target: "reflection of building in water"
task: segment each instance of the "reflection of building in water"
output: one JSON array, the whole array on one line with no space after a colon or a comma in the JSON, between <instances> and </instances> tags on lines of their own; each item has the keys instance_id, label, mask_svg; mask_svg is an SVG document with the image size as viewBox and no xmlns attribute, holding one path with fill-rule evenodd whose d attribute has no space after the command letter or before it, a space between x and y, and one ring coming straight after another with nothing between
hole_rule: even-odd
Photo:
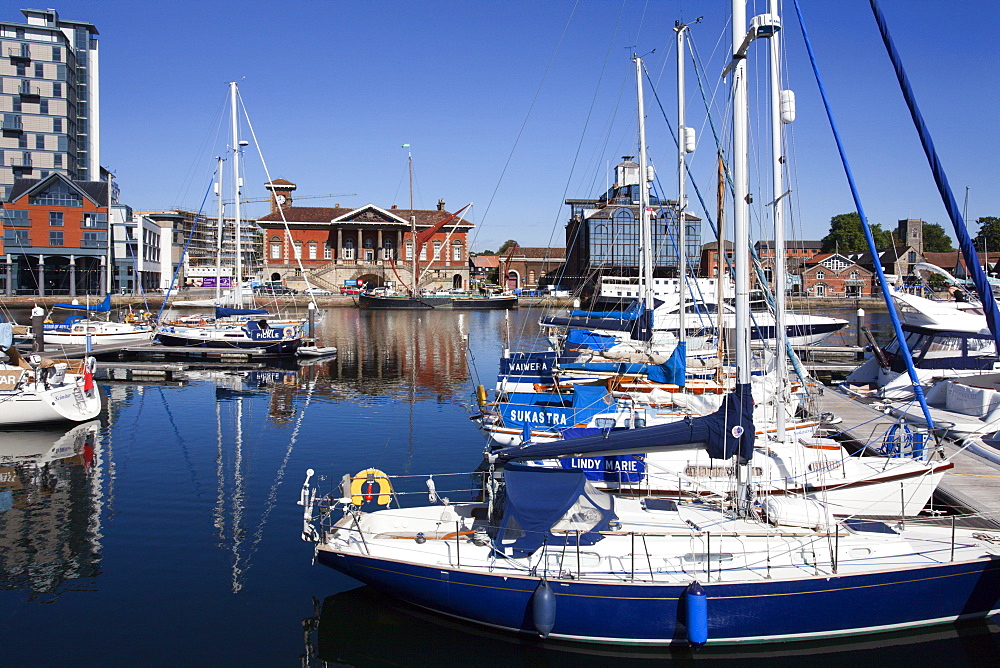
<instances>
[{"instance_id":1,"label":"reflection of building in water","mask_svg":"<svg viewBox=\"0 0 1000 668\"><path fill-rule=\"evenodd\" d=\"M37 592L56 592L65 581L99 575L100 543L100 490L103 459L99 444L100 421L95 420L70 429L0 432L0 570L4 575L2 589L27 589Z\"/></svg>"},{"instance_id":2,"label":"reflection of building in water","mask_svg":"<svg viewBox=\"0 0 1000 668\"><path fill-rule=\"evenodd\" d=\"M335 309L328 311L316 334L325 344L337 346L339 354L334 358L317 360L302 367L301 376L304 382L315 382L314 393L322 395L323 380L327 378L340 394L387 399L398 398L401 390L436 394L451 401L456 393L465 393L469 374L466 353L467 314L451 312L363 311L352 309Z\"/></svg>"}]
</instances>

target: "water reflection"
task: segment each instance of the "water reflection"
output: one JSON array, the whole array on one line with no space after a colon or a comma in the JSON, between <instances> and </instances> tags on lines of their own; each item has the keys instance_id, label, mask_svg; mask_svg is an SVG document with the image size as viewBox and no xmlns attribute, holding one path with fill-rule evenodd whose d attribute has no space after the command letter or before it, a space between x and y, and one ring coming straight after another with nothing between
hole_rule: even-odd
<instances>
[{"instance_id":1,"label":"water reflection","mask_svg":"<svg viewBox=\"0 0 1000 668\"><path fill-rule=\"evenodd\" d=\"M0 570L4 575L2 589L28 589L32 594L57 593L66 581L95 577L100 573L101 499L100 489L105 457L101 450L100 421L95 420L67 428L0 431Z\"/></svg>"},{"instance_id":2,"label":"water reflection","mask_svg":"<svg viewBox=\"0 0 1000 668\"><path fill-rule=\"evenodd\" d=\"M312 601L318 615L302 620L305 645L303 665L394 666L434 665L439 666L579 666L583 661L589 666L651 665L709 663L714 666L800 666L814 668L818 665L911 665L949 667L993 665L1000 650L1000 627L984 621L845 640L767 645L707 647L694 654L688 648L623 648L601 645L546 641L531 636L502 632L434 614L381 595L370 587L361 587L328 597L320 604Z\"/></svg>"}]
</instances>

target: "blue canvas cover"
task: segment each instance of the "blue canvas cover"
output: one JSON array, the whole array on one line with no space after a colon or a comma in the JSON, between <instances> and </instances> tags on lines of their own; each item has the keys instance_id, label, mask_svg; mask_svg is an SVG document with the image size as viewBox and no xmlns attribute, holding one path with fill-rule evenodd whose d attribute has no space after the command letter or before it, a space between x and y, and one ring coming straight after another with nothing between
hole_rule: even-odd
<instances>
[{"instance_id":1,"label":"blue canvas cover","mask_svg":"<svg viewBox=\"0 0 1000 668\"><path fill-rule=\"evenodd\" d=\"M504 488L495 500L494 523L490 528L495 546L516 557L529 556L545 543L554 546L575 545L577 538L576 530L580 530L579 545L592 545L603 538L598 532L610 529L610 521L616 519L612 497L591 487L582 471L575 469L549 468L509 463L504 468ZM551 530L576 505L582 506L588 512L575 514L589 516L585 524L574 522L566 533L553 534Z\"/></svg>"},{"instance_id":2,"label":"blue canvas cover","mask_svg":"<svg viewBox=\"0 0 1000 668\"><path fill-rule=\"evenodd\" d=\"M104 301L99 304L91 305L73 304L57 303L53 304L54 308L77 310L81 310L91 312L109 312L111 309L111 294L107 293Z\"/></svg>"},{"instance_id":3,"label":"blue canvas cover","mask_svg":"<svg viewBox=\"0 0 1000 668\"><path fill-rule=\"evenodd\" d=\"M11 323L7 322L0 322L0 350L5 350L10 348L13 344L13 328Z\"/></svg>"},{"instance_id":4,"label":"blue canvas cover","mask_svg":"<svg viewBox=\"0 0 1000 668\"><path fill-rule=\"evenodd\" d=\"M725 397L722 406L709 416L693 417L667 424L627 430L613 430L604 434L551 442L508 447L497 451L498 459L508 461L533 460L590 455L632 454L668 450L681 446L702 445L712 459L728 459L737 454L742 460L749 460L753 453L755 430L753 422L753 401L749 384L742 384Z\"/></svg>"},{"instance_id":5,"label":"blue canvas cover","mask_svg":"<svg viewBox=\"0 0 1000 668\"><path fill-rule=\"evenodd\" d=\"M571 329L567 334L565 342L565 348L585 348L597 351L605 351L618 344L618 339L613 336L600 334L589 330L579 329Z\"/></svg>"},{"instance_id":6,"label":"blue canvas cover","mask_svg":"<svg viewBox=\"0 0 1000 668\"><path fill-rule=\"evenodd\" d=\"M279 341L283 339L283 329L270 327L265 320L255 321L257 320L249 320L243 328L249 338L253 341Z\"/></svg>"},{"instance_id":7,"label":"blue canvas cover","mask_svg":"<svg viewBox=\"0 0 1000 668\"><path fill-rule=\"evenodd\" d=\"M554 428L559 430L589 421L594 415L614 409L615 404L604 386L576 386L572 394L528 393L509 393L508 401L497 405L501 414L504 426L510 428Z\"/></svg>"},{"instance_id":8,"label":"blue canvas cover","mask_svg":"<svg viewBox=\"0 0 1000 668\"><path fill-rule=\"evenodd\" d=\"M652 382L672 384L681 386L685 386L686 372L686 342L679 342L675 348L669 359L661 365L650 365L647 372L647 378Z\"/></svg>"}]
</instances>

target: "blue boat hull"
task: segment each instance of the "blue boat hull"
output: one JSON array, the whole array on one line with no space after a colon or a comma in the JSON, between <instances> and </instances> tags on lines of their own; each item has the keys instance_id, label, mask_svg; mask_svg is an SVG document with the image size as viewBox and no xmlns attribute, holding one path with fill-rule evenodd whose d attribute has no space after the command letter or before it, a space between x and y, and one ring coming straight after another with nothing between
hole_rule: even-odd
<instances>
[{"instance_id":1,"label":"blue boat hull","mask_svg":"<svg viewBox=\"0 0 1000 668\"><path fill-rule=\"evenodd\" d=\"M240 350L238 349L263 350L265 355L294 355L301 344L301 338L287 339L268 341L233 340L229 341L206 339L195 339L175 335L162 331L157 333L155 338L163 345L169 347L191 347Z\"/></svg>"},{"instance_id":2,"label":"blue boat hull","mask_svg":"<svg viewBox=\"0 0 1000 668\"><path fill-rule=\"evenodd\" d=\"M789 581L775 579L730 584L701 581L707 597L709 644L815 639L896 630L988 616L1000 609L1000 558L859 575L821 576ZM397 598L441 613L498 628L536 634L531 602L540 578L470 572L320 550L318 561ZM552 579L550 583L555 595L555 621L550 637L582 641L645 645L688 644L683 595L687 585L638 583L603 584Z\"/></svg>"}]
</instances>

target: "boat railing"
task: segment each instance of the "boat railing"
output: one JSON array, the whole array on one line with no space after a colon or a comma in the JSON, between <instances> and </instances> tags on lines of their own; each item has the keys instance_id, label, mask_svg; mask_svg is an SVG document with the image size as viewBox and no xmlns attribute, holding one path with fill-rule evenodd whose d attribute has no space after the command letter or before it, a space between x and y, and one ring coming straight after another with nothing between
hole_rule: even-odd
<instances>
[{"instance_id":1,"label":"boat railing","mask_svg":"<svg viewBox=\"0 0 1000 668\"><path fill-rule=\"evenodd\" d=\"M546 533L543 545L530 555L518 558L507 554L484 527L467 525L460 519L436 532L394 536L389 546L399 552L394 557L405 561L412 541L421 545L432 541L441 545L440 564L453 568L486 568L492 571L502 568L532 576L555 580L651 583L679 582L692 577L704 578L705 583L745 580L749 577L780 578L783 572L811 570L815 576L834 576L839 574L844 558L858 560L850 547L841 550L840 540L861 532L895 534L900 527L879 519L855 518L821 530L771 525L762 521L759 530L741 531L707 531L694 526L661 531L628 531L617 529L598 532L604 537L616 537L627 540L628 549L612 555L580 540L585 531L574 529ZM975 533L958 536L960 516L953 516L907 520L907 524L950 527L950 537L937 540L937 546L924 552L924 557L936 563L954 563L957 549L971 547L969 539L992 543L1000 540L995 534ZM361 529L356 508L350 524L324 530L320 542L325 542L334 531L359 551L372 556L371 540L386 535ZM689 551L664 553L655 548L665 539L689 541ZM746 539L767 539L766 550L746 551ZM482 547L491 547L484 560ZM379 546L383 554L387 546Z\"/></svg>"}]
</instances>

